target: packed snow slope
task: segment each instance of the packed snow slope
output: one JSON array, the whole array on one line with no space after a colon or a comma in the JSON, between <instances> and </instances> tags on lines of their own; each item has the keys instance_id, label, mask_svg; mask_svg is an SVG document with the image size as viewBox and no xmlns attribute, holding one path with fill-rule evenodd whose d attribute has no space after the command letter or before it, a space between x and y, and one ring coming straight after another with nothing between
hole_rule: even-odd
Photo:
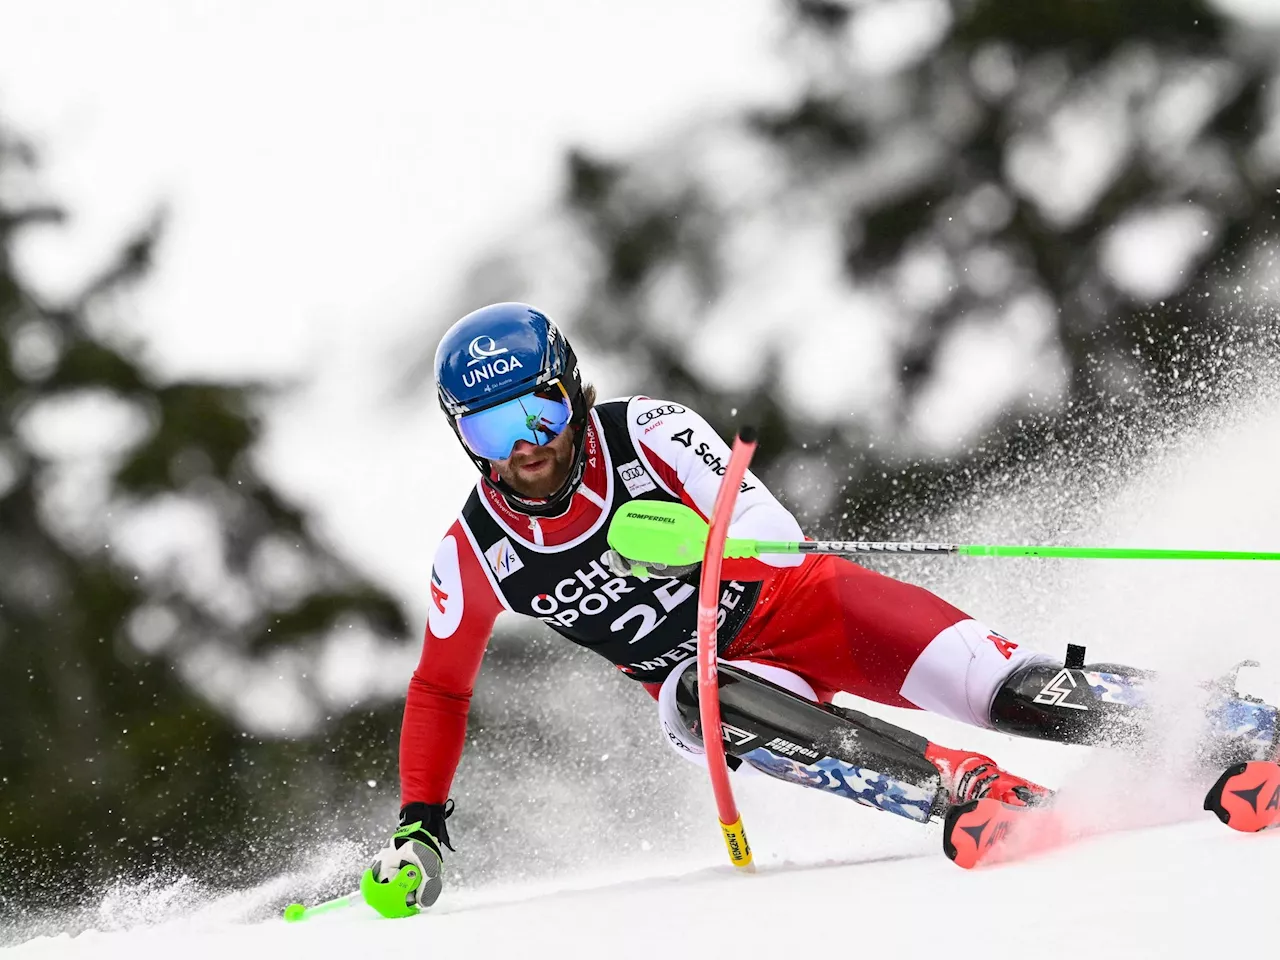
<instances>
[{"instance_id":1,"label":"packed snow slope","mask_svg":"<svg viewBox=\"0 0 1280 960\"><path fill-rule=\"evenodd\" d=\"M1203 678L1218 676L1250 656L1265 665L1244 678L1245 688L1273 699L1280 693L1276 611L1280 564L957 560L902 560L892 572L920 580L1020 642L1057 653L1068 640L1088 644L1090 658L1156 668L1162 673L1162 736L1145 761L1105 751L1018 740L912 712L876 708L874 712L939 740L988 752L1008 767L1061 790L1062 805L1081 821L1114 828L1087 841L1020 863L966 873L941 854L939 831L769 778L737 778L737 791L759 866L754 876L737 873L726 861L705 779L691 764L683 773L695 788L683 813L690 838L676 857L645 841L592 849L593 823L580 824L595 872L568 875L528 862L515 835L500 853L534 882L447 887L438 906L413 920L384 921L362 905L292 926L265 917L301 892L307 870L354 876L366 851L336 850L328 867L283 862L279 881L231 895L210 896L182 880L123 890L70 892L82 906L63 923L27 930L0 918L6 949L2 959L273 956L350 957L389 953L451 958L492 955L634 958L726 955L775 959L800 951L838 956L1032 955L1037 957L1206 956L1227 944L1267 950L1272 942L1280 834L1236 835L1199 808L1208 780L1186 769ZM1280 549L1280 499L1276 486L1280 406L1270 400L1128 444L1131 454L1060 473L1047 469L976 508L946 519L939 538L1235 548ZM545 817L573 820L575 809L546 809ZM618 790L626 791L626 774L614 770Z\"/></svg>"},{"instance_id":2,"label":"packed snow slope","mask_svg":"<svg viewBox=\"0 0 1280 960\"><path fill-rule=\"evenodd\" d=\"M708 956L784 958L798 950L836 956L936 957L1024 953L1045 958L1180 956L1212 956L1225 945L1269 945L1275 935L1270 896L1280 855L1280 837L1232 835L1213 821L1106 838L1028 863L966 873L936 855L932 845L905 843L898 853L820 866L767 866L753 876L734 876L727 864L673 876L567 889L494 890L480 897L448 899L429 915L388 922L358 908L291 926L279 921L242 925L193 920L123 932L40 939L6 951L14 960L31 958L244 957L254 956L353 957L395 953L425 957L531 956L636 958ZM852 816L848 829L871 829L863 817Z\"/></svg>"}]
</instances>

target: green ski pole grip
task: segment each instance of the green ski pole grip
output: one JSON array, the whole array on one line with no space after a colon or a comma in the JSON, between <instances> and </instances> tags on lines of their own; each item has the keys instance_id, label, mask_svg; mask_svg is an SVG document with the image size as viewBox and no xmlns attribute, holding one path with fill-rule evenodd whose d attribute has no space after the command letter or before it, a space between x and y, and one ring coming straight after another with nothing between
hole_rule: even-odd
<instances>
[{"instance_id":1,"label":"green ski pole grip","mask_svg":"<svg viewBox=\"0 0 1280 960\"><path fill-rule=\"evenodd\" d=\"M361 879L361 892L363 899L381 915L390 918L401 918L415 915L419 910L417 904L408 902L408 895L418 887L422 881L422 875L418 868L411 864L405 864L389 882L381 882L375 878L371 869L366 869Z\"/></svg>"}]
</instances>

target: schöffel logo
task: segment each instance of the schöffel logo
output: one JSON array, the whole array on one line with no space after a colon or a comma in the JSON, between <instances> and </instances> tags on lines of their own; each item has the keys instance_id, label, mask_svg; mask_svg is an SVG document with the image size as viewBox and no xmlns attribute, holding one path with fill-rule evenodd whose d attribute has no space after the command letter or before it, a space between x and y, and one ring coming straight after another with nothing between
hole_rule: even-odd
<instances>
[{"instance_id":1,"label":"sch\u00f6ffel logo","mask_svg":"<svg viewBox=\"0 0 1280 960\"><path fill-rule=\"evenodd\" d=\"M468 351L472 359L468 362L468 366L473 366L509 352L507 348L497 346L493 337L481 336L472 340L469 346Z\"/></svg>"},{"instance_id":2,"label":"sch\u00f6ffel logo","mask_svg":"<svg viewBox=\"0 0 1280 960\"><path fill-rule=\"evenodd\" d=\"M667 404L643 412L637 417L635 422L639 426L643 426L662 417L669 415L681 414L686 412L686 408L676 404Z\"/></svg>"}]
</instances>

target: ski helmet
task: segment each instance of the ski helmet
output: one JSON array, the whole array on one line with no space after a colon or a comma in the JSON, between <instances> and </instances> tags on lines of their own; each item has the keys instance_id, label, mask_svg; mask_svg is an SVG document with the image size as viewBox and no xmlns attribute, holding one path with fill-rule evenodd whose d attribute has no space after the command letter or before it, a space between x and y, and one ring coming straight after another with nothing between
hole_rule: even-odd
<instances>
[{"instance_id":1,"label":"ski helmet","mask_svg":"<svg viewBox=\"0 0 1280 960\"><path fill-rule=\"evenodd\" d=\"M549 317L525 303L507 302L488 305L463 316L443 335L434 358L439 402L460 442L487 482L516 509L531 516L562 513L583 477L586 460L585 428L588 410L574 350ZM563 486L547 499L524 497L497 476L489 461L507 459L518 439L541 445L549 442L570 426L575 428L573 464Z\"/></svg>"}]
</instances>

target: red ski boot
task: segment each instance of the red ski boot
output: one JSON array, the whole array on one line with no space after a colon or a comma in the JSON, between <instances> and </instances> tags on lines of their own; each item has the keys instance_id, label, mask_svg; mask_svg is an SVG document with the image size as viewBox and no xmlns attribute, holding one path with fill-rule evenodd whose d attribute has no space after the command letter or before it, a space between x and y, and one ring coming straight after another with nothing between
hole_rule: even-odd
<instances>
[{"instance_id":1,"label":"red ski boot","mask_svg":"<svg viewBox=\"0 0 1280 960\"><path fill-rule=\"evenodd\" d=\"M949 793L952 805L985 798L989 798L1013 805L1034 806L1043 803L1053 795L1051 790L1003 770L990 757L970 751L951 749L929 742L924 755L940 772L943 785Z\"/></svg>"},{"instance_id":2,"label":"red ski boot","mask_svg":"<svg viewBox=\"0 0 1280 960\"><path fill-rule=\"evenodd\" d=\"M1020 808L1037 807L1052 798L1052 790L1002 770L987 756L969 751L949 749L929 742L924 755L939 771L944 788L948 791L952 803L945 816L943 846L947 856L962 867L971 868L982 862L997 862L1010 856L1050 848L1064 841L1065 835L1053 819L1051 809L1032 812ZM1035 828L1028 837L1019 827L1027 825L1027 816Z\"/></svg>"}]
</instances>

